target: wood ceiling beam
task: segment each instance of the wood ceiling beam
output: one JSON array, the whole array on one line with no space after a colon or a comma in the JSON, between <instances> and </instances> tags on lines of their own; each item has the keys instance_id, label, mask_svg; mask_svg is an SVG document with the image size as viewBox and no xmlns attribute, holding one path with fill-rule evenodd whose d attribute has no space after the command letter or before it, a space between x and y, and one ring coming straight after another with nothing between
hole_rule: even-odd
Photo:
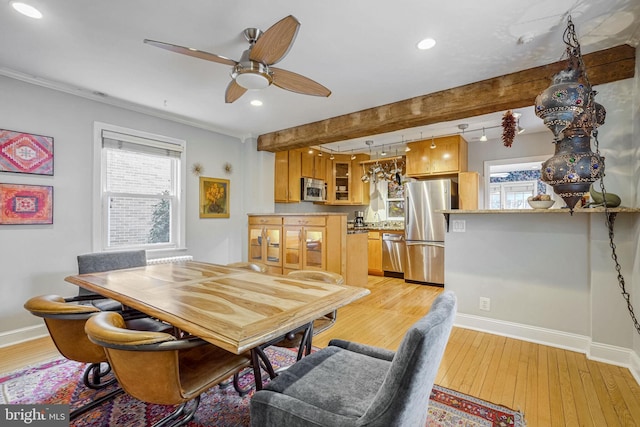
<instances>
[{"instance_id":1,"label":"wood ceiling beam","mask_svg":"<svg viewBox=\"0 0 640 427\"><path fill-rule=\"evenodd\" d=\"M534 105L536 96L550 85L553 75L566 67L566 60L517 72L458 87L416 97L287 129L258 136L258 150L275 152L315 145L319 145L448 121L464 119L490 113ZM635 48L628 45L622 45L592 53L583 56L589 79L593 86L634 77L635 67Z\"/></svg>"}]
</instances>

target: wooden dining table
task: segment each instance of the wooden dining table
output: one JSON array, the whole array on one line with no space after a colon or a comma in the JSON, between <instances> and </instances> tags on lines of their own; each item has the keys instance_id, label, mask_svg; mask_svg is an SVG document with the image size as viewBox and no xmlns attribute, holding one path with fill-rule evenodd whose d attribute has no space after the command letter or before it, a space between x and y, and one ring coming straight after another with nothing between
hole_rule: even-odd
<instances>
[{"instance_id":1,"label":"wooden dining table","mask_svg":"<svg viewBox=\"0 0 640 427\"><path fill-rule=\"evenodd\" d=\"M295 329L300 328L325 314L350 303L370 293L369 289L291 278L285 276L266 274L214 264L195 261L185 261L103 272L68 276L66 281L120 302L126 306L166 322L187 333L201 338L210 343L236 354L252 351L257 389L262 387L260 368L256 369L257 355L261 346Z\"/></svg>"}]
</instances>

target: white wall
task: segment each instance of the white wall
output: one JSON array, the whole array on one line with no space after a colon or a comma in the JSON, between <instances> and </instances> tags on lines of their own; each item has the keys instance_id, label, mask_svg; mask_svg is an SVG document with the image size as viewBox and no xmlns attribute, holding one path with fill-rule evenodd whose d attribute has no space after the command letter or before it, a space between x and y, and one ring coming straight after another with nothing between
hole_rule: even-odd
<instances>
[{"instance_id":1,"label":"white wall","mask_svg":"<svg viewBox=\"0 0 640 427\"><path fill-rule=\"evenodd\" d=\"M633 94L634 94L631 108L632 114L632 152L631 161L633 170L632 179L632 184L635 189L635 193L634 206L640 206L640 194L637 193L640 188L640 56L636 53L636 62ZM635 243L633 251L633 257L634 261L631 291L631 298L633 306L637 308L637 312L640 312L640 292L640 223L633 232L632 238ZM636 331L639 333L634 334L633 348L635 352L634 367L636 372L640 372L640 331ZM638 27L636 33L636 41L640 36L640 27ZM640 374L636 378L640 383Z\"/></svg>"},{"instance_id":2,"label":"white wall","mask_svg":"<svg viewBox=\"0 0 640 427\"><path fill-rule=\"evenodd\" d=\"M639 340L621 294L613 261L603 214L576 214L572 216L561 214L516 214L452 215L451 220L466 220L466 233L448 233L446 237L445 286L458 294L460 315L468 325L477 324L479 328L557 344L588 352L594 357L624 364L635 364L635 376L640 374ZM624 206L638 207L638 189L640 185L640 167L638 95L638 73L635 78L599 86L596 100L607 109L606 123L599 129L600 151L605 156L607 165L605 181L607 190L620 195ZM615 224L615 243L627 290L631 294L637 316L640 311L640 249L639 244L640 214L618 214ZM511 150L497 144L469 144L469 168L482 173L484 160L523 157L544 154L548 147L541 148L544 133L529 136L519 135ZM480 296L491 297L491 312L480 311L478 305Z\"/></svg>"},{"instance_id":3,"label":"white wall","mask_svg":"<svg viewBox=\"0 0 640 427\"><path fill-rule=\"evenodd\" d=\"M0 77L0 128L46 135L54 137L54 177L9 173L0 173L0 182L49 185L54 187L54 225L0 226L0 345L21 335L10 332L23 327L27 335L30 328L43 322L25 311L21 305L31 296L47 293L55 293L65 296L76 294L78 288L63 281L66 276L77 272L76 255L91 252L92 176L93 122L97 121L187 140L186 227L186 252L198 260L222 263L242 260L246 255L246 228L248 211L273 211L273 154L256 151L256 140L241 141L236 138L123 109L5 77ZM231 201L229 219L208 218L200 219L198 213L198 178L190 172L191 165L197 161L204 166L204 176L230 179ZM222 167L227 161L233 165L232 174L226 176Z\"/></svg>"}]
</instances>

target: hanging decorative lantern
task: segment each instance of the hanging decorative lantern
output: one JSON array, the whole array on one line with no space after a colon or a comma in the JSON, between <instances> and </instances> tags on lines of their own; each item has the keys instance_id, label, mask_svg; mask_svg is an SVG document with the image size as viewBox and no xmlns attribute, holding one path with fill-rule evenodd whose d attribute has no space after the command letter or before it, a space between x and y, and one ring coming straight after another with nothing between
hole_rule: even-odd
<instances>
[{"instance_id":1,"label":"hanging decorative lantern","mask_svg":"<svg viewBox=\"0 0 640 427\"><path fill-rule=\"evenodd\" d=\"M553 187L555 193L562 197L571 212L583 195L589 192L590 187L602 174L604 159L591 151L591 133L604 122L606 113L604 107L594 101L595 93L589 83L572 21L570 17L563 38L567 46L568 64L566 68L555 75L551 86L538 95L535 102L535 113L554 134L555 154L542 164L541 180Z\"/></svg>"}]
</instances>

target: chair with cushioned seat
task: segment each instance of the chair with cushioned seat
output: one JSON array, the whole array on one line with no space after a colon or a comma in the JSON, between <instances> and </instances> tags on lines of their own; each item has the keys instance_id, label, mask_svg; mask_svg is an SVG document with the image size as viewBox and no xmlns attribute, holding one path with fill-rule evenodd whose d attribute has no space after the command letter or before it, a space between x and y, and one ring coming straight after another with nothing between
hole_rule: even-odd
<instances>
[{"instance_id":1,"label":"chair with cushioned seat","mask_svg":"<svg viewBox=\"0 0 640 427\"><path fill-rule=\"evenodd\" d=\"M146 250L131 250L129 251L108 252L90 253L77 256L78 268L79 274L99 273L107 271L138 267L147 265ZM86 299L90 299L93 305L104 311L122 311L124 307L118 302L104 297L83 288L79 288L78 296Z\"/></svg>"},{"instance_id":2,"label":"chair with cushioned seat","mask_svg":"<svg viewBox=\"0 0 640 427\"><path fill-rule=\"evenodd\" d=\"M250 403L251 425L255 427L285 426L290 427L313 426L361 426L376 427L425 426L427 419L427 411L430 393L452 328L456 312L456 297L452 291L444 291L434 302L428 314L417 322L408 330L396 352L342 340L332 340L327 347L305 357L275 378L262 390L255 393Z\"/></svg>"},{"instance_id":3,"label":"chair with cushioned seat","mask_svg":"<svg viewBox=\"0 0 640 427\"><path fill-rule=\"evenodd\" d=\"M313 328L309 331L307 325L289 332L283 337L269 343L271 345L288 348L298 348L297 360L299 360L306 354L310 354L312 346L312 341L311 337L326 330L335 324L337 317L337 309L313 321ZM315 281L340 285L344 285L344 278L339 274L332 272L320 270L296 270L288 273L286 277L297 279Z\"/></svg>"},{"instance_id":4,"label":"chair with cushioned seat","mask_svg":"<svg viewBox=\"0 0 640 427\"><path fill-rule=\"evenodd\" d=\"M249 353L238 355L224 350L196 337L177 339L168 333L136 331L127 329L121 315L116 312L101 312L90 318L86 323L85 330L91 341L103 347L116 377L124 390L133 397L145 402L166 405L180 405L174 412L157 424L183 425L191 419L197 410L201 393L218 384L251 364L251 357ZM193 402L192 408L187 409L188 402Z\"/></svg>"},{"instance_id":5,"label":"chair with cushioned seat","mask_svg":"<svg viewBox=\"0 0 640 427\"><path fill-rule=\"evenodd\" d=\"M103 379L110 371L106 355L101 347L89 341L84 330L86 320L101 311L92 305L74 304L75 298L66 298L56 295L43 295L31 298L24 304L24 308L36 316L43 318L53 342L60 353L67 359L89 364L85 370L83 377L84 384L91 389L102 389L113 383L115 378L105 382ZM150 319L135 319L128 322L130 328L158 331L165 330L172 327ZM72 418L76 417L120 393L121 389L104 396L93 404L85 406L71 413Z\"/></svg>"}]
</instances>

